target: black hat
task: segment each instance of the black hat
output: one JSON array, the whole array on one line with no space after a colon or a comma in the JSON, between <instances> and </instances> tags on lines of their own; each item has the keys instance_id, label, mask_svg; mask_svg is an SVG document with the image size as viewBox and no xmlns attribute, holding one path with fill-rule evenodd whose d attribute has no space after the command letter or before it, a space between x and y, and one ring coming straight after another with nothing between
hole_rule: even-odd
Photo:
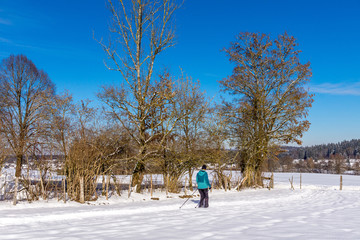
<instances>
[{"instance_id":1,"label":"black hat","mask_svg":"<svg viewBox=\"0 0 360 240\"><path fill-rule=\"evenodd\" d=\"M205 164L204 166L203 164L202 169L206 170L206 168L207 168Z\"/></svg>"}]
</instances>

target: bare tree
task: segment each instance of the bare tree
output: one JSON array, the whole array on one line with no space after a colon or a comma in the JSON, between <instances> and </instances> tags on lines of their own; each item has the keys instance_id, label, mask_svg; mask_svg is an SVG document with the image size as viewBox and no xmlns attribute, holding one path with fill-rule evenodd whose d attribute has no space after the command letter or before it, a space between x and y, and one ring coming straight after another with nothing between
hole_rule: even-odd
<instances>
[{"instance_id":1,"label":"bare tree","mask_svg":"<svg viewBox=\"0 0 360 240\"><path fill-rule=\"evenodd\" d=\"M70 199L78 201L83 204L85 200L86 187L91 185L94 177L97 177L101 164L97 161L99 153L92 147L92 141L96 135L95 118L96 120L96 109L89 106L90 101L86 100L81 102L75 106L74 113L76 120L75 130L73 134L74 139L71 143L68 159L65 163L65 167L67 172L68 188L67 188ZM93 190L96 187L92 186Z\"/></svg>"},{"instance_id":2,"label":"bare tree","mask_svg":"<svg viewBox=\"0 0 360 240\"><path fill-rule=\"evenodd\" d=\"M151 116L149 119L149 125L153 133L153 140L148 144L149 149L159 149L149 156L152 162L148 162L147 169L153 172L157 172L160 170L163 174L166 190L170 192L178 192L180 184L179 180L188 170L191 175L199 158L199 139L201 129L201 125L207 110L207 103L204 96L204 93L200 92L199 83L194 83L191 79L183 74L175 83L173 87L173 97L165 104L161 104L154 107L151 112ZM158 87L158 91L165 92Z\"/></svg>"},{"instance_id":3,"label":"bare tree","mask_svg":"<svg viewBox=\"0 0 360 240\"><path fill-rule=\"evenodd\" d=\"M3 60L0 67L0 131L8 142L13 152L16 156L15 188L13 204L17 203L17 190L19 179L21 175L21 169L24 156L29 148L36 143L36 139L41 135L41 131L39 127L46 115L48 108L45 103L45 99L52 97L54 94L54 85L50 80L47 74L42 70L38 70L31 60L23 55L11 56Z\"/></svg>"},{"instance_id":4,"label":"bare tree","mask_svg":"<svg viewBox=\"0 0 360 240\"><path fill-rule=\"evenodd\" d=\"M104 87L99 96L110 108L110 111L137 144L138 148L137 156L133 156L135 163L132 179L132 185L137 187L136 191L140 192L141 183L144 175L146 158L147 160L153 152L149 148L149 144L157 137L156 130L160 126L164 124L170 124L169 119L162 118L153 126L151 118L157 108L165 111L162 117L169 116L166 112L169 101L172 97L172 84L168 74L163 74L158 81L154 81L154 66L158 55L166 49L174 44L174 32L172 28L172 17L175 11L178 7L175 0L162 0L158 1L138 0L131 0L127 1L119 0L108 0L108 6L112 15L112 24L109 30L111 34L111 38L108 45L99 41L108 57L109 61L106 65L108 69L120 72L124 81L121 87ZM113 45L113 43L119 44L120 46ZM120 47L119 51L115 47Z\"/></svg>"},{"instance_id":5,"label":"bare tree","mask_svg":"<svg viewBox=\"0 0 360 240\"><path fill-rule=\"evenodd\" d=\"M51 107L51 117L52 133L52 137L57 145L56 146L60 153L64 155L64 161L66 161L68 155L69 147L71 140L71 133L74 129L74 119L73 121L75 110L75 106L73 102L71 94L67 91L58 95L52 99Z\"/></svg>"},{"instance_id":6,"label":"bare tree","mask_svg":"<svg viewBox=\"0 0 360 240\"><path fill-rule=\"evenodd\" d=\"M341 174L345 171L346 167L346 161L345 157L338 153L334 153L336 154L331 155L331 161L333 161L333 172L337 174Z\"/></svg>"},{"instance_id":7,"label":"bare tree","mask_svg":"<svg viewBox=\"0 0 360 240\"><path fill-rule=\"evenodd\" d=\"M219 110L218 108L212 108L206 122L204 127L205 133L203 144L203 158L202 160L212 164L214 168L213 175L214 173L214 187L221 187L227 189L230 183L229 177L231 178L229 175L225 174L225 169L226 171L228 165L232 164L233 157L229 155L227 149L228 145L227 141L229 137L228 135L226 118L224 116Z\"/></svg>"},{"instance_id":8,"label":"bare tree","mask_svg":"<svg viewBox=\"0 0 360 240\"><path fill-rule=\"evenodd\" d=\"M177 105L175 110L180 117L177 128L180 137L177 144L183 147L182 151L183 153L184 163L187 168L189 179L188 177L190 190L192 191L192 177L195 169L201 160L200 153L203 147L201 138L203 135L203 125L206 119L206 116L209 112L209 102L205 97L205 92L201 92L199 82L195 82L189 77L183 75L177 87L178 94L176 100Z\"/></svg>"},{"instance_id":9,"label":"bare tree","mask_svg":"<svg viewBox=\"0 0 360 240\"><path fill-rule=\"evenodd\" d=\"M226 110L233 127L233 137L237 139L243 162L242 170L246 179L244 186L262 185L261 175L263 164L270 154L269 148L282 143L294 142L301 144L300 139L304 131L308 130L310 123L305 119L313 101L312 96L305 88L311 76L310 63L301 64L299 57L300 51L296 49L297 44L294 37L290 36L286 33L273 40L268 35L253 33L241 33L226 51L231 62L235 64L233 74L220 82L224 91L234 96L234 102L226 104Z\"/></svg>"},{"instance_id":10,"label":"bare tree","mask_svg":"<svg viewBox=\"0 0 360 240\"><path fill-rule=\"evenodd\" d=\"M6 158L9 156L10 152L9 150L10 150L6 140L0 135L0 175L1 177L1 172L5 162Z\"/></svg>"},{"instance_id":11,"label":"bare tree","mask_svg":"<svg viewBox=\"0 0 360 240\"><path fill-rule=\"evenodd\" d=\"M127 150L127 139L120 135L121 131L115 128L110 128L101 122L97 121L99 115L97 110L89 106L89 102L82 101L80 105L76 105L75 114L77 124L73 132L73 140L69 143L68 156L65 164L65 168L67 176L67 191L70 199L84 203L85 201L96 200L98 196L96 190L98 177L102 174L111 176L113 170L118 164L122 154Z\"/></svg>"},{"instance_id":12,"label":"bare tree","mask_svg":"<svg viewBox=\"0 0 360 240\"><path fill-rule=\"evenodd\" d=\"M66 204L66 164L68 160L69 151L73 137L74 123L75 106L71 95L67 90L65 92L54 97L50 103L51 107L50 111L51 113L49 117L51 125L51 142L54 143L55 150L63 156L62 163L64 174L65 179L63 179L63 199Z\"/></svg>"}]
</instances>

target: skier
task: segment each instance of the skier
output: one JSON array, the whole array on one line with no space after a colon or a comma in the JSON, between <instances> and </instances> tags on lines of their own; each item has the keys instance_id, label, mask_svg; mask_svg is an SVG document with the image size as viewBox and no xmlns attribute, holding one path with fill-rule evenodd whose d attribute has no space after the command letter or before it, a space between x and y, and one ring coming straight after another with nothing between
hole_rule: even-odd
<instances>
[{"instance_id":1,"label":"skier","mask_svg":"<svg viewBox=\"0 0 360 240\"><path fill-rule=\"evenodd\" d=\"M206 165L203 165L201 170L197 173L196 179L198 187L198 189L200 193L200 199L199 208L203 207L207 208L209 206L208 201L209 200L208 193L208 189L211 189L211 185L210 185L207 172L205 171L206 169Z\"/></svg>"}]
</instances>

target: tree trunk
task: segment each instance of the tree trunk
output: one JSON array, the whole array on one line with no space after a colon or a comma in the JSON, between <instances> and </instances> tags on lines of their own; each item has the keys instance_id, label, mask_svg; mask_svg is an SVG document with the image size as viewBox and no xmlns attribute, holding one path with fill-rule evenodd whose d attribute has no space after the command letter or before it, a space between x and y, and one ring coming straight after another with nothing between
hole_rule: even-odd
<instances>
[{"instance_id":1,"label":"tree trunk","mask_svg":"<svg viewBox=\"0 0 360 240\"><path fill-rule=\"evenodd\" d=\"M121 197L121 188L120 190L121 186L121 181L119 184L117 181L116 175L115 177L113 174L112 178L114 183L115 189L119 197L120 195Z\"/></svg>"},{"instance_id":2,"label":"tree trunk","mask_svg":"<svg viewBox=\"0 0 360 240\"><path fill-rule=\"evenodd\" d=\"M105 174L103 174L102 179L102 196L105 196Z\"/></svg>"},{"instance_id":3,"label":"tree trunk","mask_svg":"<svg viewBox=\"0 0 360 240\"><path fill-rule=\"evenodd\" d=\"M84 178L82 175L80 178L80 201L79 199L80 203L84 203L85 201L84 186Z\"/></svg>"},{"instance_id":4,"label":"tree trunk","mask_svg":"<svg viewBox=\"0 0 360 240\"><path fill-rule=\"evenodd\" d=\"M19 177L16 177L15 180L14 194L13 199L13 205L16 205L17 203L17 193L18 185Z\"/></svg>"},{"instance_id":5,"label":"tree trunk","mask_svg":"<svg viewBox=\"0 0 360 240\"><path fill-rule=\"evenodd\" d=\"M193 187L192 182L193 171L191 167L189 169L189 187L190 191L193 191Z\"/></svg>"},{"instance_id":6,"label":"tree trunk","mask_svg":"<svg viewBox=\"0 0 360 240\"><path fill-rule=\"evenodd\" d=\"M17 203L17 199L18 187L19 179L21 175L22 161L23 156L20 154L21 155L17 155L16 165L15 178L15 184L13 200L13 205L16 205Z\"/></svg>"},{"instance_id":7,"label":"tree trunk","mask_svg":"<svg viewBox=\"0 0 360 240\"><path fill-rule=\"evenodd\" d=\"M168 195L169 189L169 175L170 174L166 173L166 179L164 179L164 181L166 184L166 195Z\"/></svg>"},{"instance_id":8,"label":"tree trunk","mask_svg":"<svg viewBox=\"0 0 360 240\"><path fill-rule=\"evenodd\" d=\"M132 175L129 183L128 196L129 199L131 195L132 178Z\"/></svg>"},{"instance_id":9,"label":"tree trunk","mask_svg":"<svg viewBox=\"0 0 360 240\"><path fill-rule=\"evenodd\" d=\"M43 180L41 167L38 168L40 175L40 181L41 187L42 197L44 201L46 198L45 191L44 182Z\"/></svg>"},{"instance_id":10,"label":"tree trunk","mask_svg":"<svg viewBox=\"0 0 360 240\"><path fill-rule=\"evenodd\" d=\"M150 175L151 179L151 183L150 181L151 187L151 191L150 189L151 195L152 198L153 196L153 183L152 174Z\"/></svg>"},{"instance_id":11,"label":"tree trunk","mask_svg":"<svg viewBox=\"0 0 360 240\"><path fill-rule=\"evenodd\" d=\"M246 188L247 187L254 187L259 186L263 187L262 177L261 179L262 172L260 168L258 167L254 167L247 165L243 173L245 180L242 186Z\"/></svg>"},{"instance_id":12,"label":"tree trunk","mask_svg":"<svg viewBox=\"0 0 360 240\"><path fill-rule=\"evenodd\" d=\"M132 175L132 187L136 186L136 193L140 193L141 191L141 186L143 179L145 171L145 166L143 162L141 161L139 161L136 166L134 171Z\"/></svg>"},{"instance_id":13,"label":"tree trunk","mask_svg":"<svg viewBox=\"0 0 360 240\"><path fill-rule=\"evenodd\" d=\"M64 200L63 198L65 204L66 202L66 175L64 175L63 184L63 190Z\"/></svg>"},{"instance_id":14,"label":"tree trunk","mask_svg":"<svg viewBox=\"0 0 360 240\"><path fill-rule=\"evenodd\" d=\"M107 176L106 183L106 200L108 200L109 194L110 180L110 176Z\"/></svg>"},{"instance_id":15,"label":"tree trunk","mask_svg":"<svg viewBox=\"0 0 360 240\"><path fill-rule=\"evenodd\" d=\"M179 177L176 173L176 175L172 174L170 177L168 174L168 191L171 193L178 193L179 191Z\"/></svg>"}]
</instances>

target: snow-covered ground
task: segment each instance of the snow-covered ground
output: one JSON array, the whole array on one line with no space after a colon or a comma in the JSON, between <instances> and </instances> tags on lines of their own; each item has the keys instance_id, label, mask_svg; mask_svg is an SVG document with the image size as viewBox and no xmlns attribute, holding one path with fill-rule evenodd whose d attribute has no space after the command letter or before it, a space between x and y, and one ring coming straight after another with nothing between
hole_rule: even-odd
<instances>
[{"instance_id":1,"label":"snow-covered ground","mask_svg":"<svg viewBox=\"0 0 360 240\"><path fill-rule=\"evenodd\" d=\"M112 196L109 201L101 200L82 205L74 202L63 203L58 201L28 203L22 202L15 206L8 202L0 202L0 239L360 239L360 176L343 176L343 191L339 190L339 175L307 174L302 174L302 189L299 189L299 173L276 173L275 178L275 189L271 190L263 189L251 189L238 192L232 191L214 190L210 195L210 207L206 209L195 208L199 197L189 200L183 208L178 209L185 200L175 195L168 199L163 191L154 193L154 197L159 197L160 201L151 200L148 194L132 194L131 198ZM289 179L294 176L294 184L295 190L290 190Z\"/></svg>"}]
</instances>

